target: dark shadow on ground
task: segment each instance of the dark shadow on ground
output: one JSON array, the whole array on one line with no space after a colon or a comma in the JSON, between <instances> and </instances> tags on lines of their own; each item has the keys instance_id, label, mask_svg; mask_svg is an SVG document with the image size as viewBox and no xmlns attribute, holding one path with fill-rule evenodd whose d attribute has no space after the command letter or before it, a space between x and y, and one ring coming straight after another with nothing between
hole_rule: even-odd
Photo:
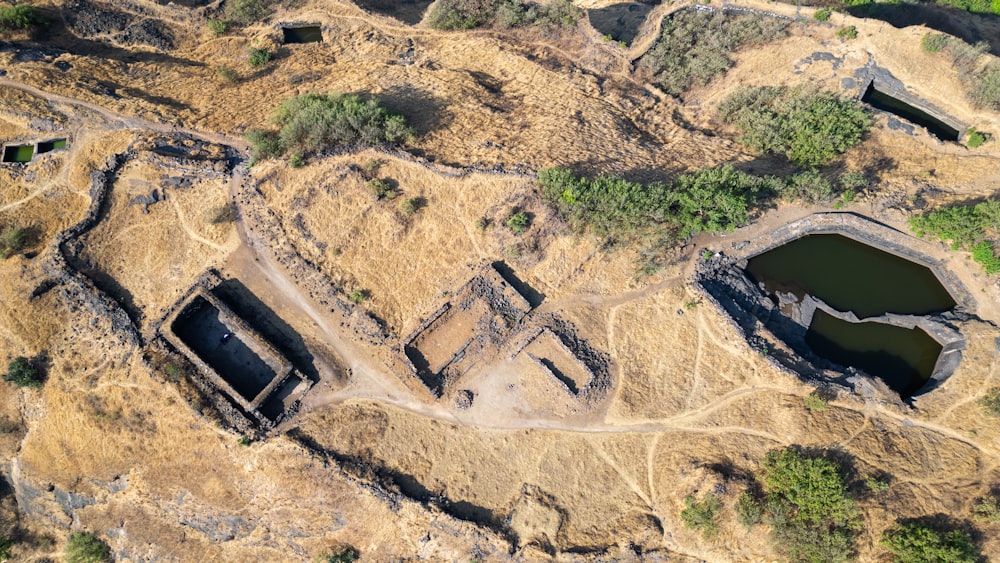
<instances>
[{"instance_id":1,"label":"dark shadow on ground","mask_svg":"<svg viewBox=\"0 0 1000 563\"><path fill-rule=\"evenodd\" d=\"M635 2L624 2L597 9L588 10L588 16L593 27L604 36L609 36L614 40L631 44L637 35L639 30L654 6L650 4Z\"/></svg>"},{"instance_id":2,"label":"dark shadow on ground","mask_svg":"<svg viewBox=\"0 0 1000 563\"><path fill-rule=\"evenodd\" d=\"M392 17L408 25L414 25L418 23L422 20L427 9L433 0L355 0L355 3L362 9L378 14Z\"/></svg>"},{"instance_id":3,"label":"dark shadow on ground","mask_svg":"<svg viewBox=\"0 0 1000 563\"><path fill-rule=\"evenodd\" d=\"M1000 17L991 14L971 13L955 8L924 3L907 3L898 4L880 3L850 7L847 10L852 16L882 20L897 28L922 25L934 30L956 36L971 44L983 41L989 44L991 54L1000 55Z\"/></svg>"},{"instance_id":4,"label":"dark shadow on ground","mask_svg":"<svg viewBox=\"0 0 1000 563\"><path fill-rule=\"evenodd\" d=\"M315 359L299 334L241 282L236 279L226 279L211 291L239 316L249 322L257 332L267 340L293 364L296 369L314 382L319 380L319 374L315 366Z\"/></svg>"},{"instance_id":5,"label":"dark shadow on ground","mask_svg":"<svg viewBox=\"0 0 1000 563\"><path fill-rule=\"evenodd\" d=\"M447 103L430 92L409 86L404 85L391 87L379 94L379 99L388 110L402 115L406 118L407 124L413 128L418 136L437 130L441 130L448 127L453 118L452 114L447 110Z\"/></svg>"},{"instance_id":6,"label":"dark shadow on ground","mask_svg":"<svg viewBox=\"0 0 1000 563\"><path fill-rule=\"evenodd\" d=\"M496 261L492 265L504 280L517 290L528 302L532 308L539 306L545 299L545 295L532 287L518 278L511 267L502 261Z\"/></svg>"}]
</instances>

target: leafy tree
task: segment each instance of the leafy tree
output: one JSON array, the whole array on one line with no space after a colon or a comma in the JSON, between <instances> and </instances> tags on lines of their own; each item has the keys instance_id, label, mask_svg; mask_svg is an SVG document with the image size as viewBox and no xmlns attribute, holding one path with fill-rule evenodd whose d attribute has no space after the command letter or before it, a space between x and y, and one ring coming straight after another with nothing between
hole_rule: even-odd
<instances>
[{"instance_id":1,"label":"leafy tree","mask_svg":"<svg viewBox=\"0 0 1000 563\"><path fill-rule=\"evenodd\" d=\"M280 138L277 132L259 129L254 129L247 132L245 136L251 145L251 162L257 162L269 158L274 158L280 156L283 150Z\"/></svg>"},{"instance_id":2,"label":"leafy tree","mask_svg":"<svg viewBox=\"0 0 1000 563\"><path fill-rule=\"evenodd\" d=\"M685 508L680 515L682 521L686 527L700 531L705 538L709 538L718 533L718 518L722 505L721 501L716 495L709 493L700 502L691 495L685 499Z\"/></svg>"},{"instance_id":3,"label":"leafy tree","mask_svg":"<svg viewBox=\"0 0 1000 563\"><path fill-rule=\"evenodd\" d=\"M514 210L508 217L506 223L507 227L515 234L519 235L525 232L529 228L531 221L530 216L524 212Z\"/></svg>"},{"instance_id":4,"label":"leafy tree","mask_svg":"<svg viewBox=\"0 0 1000 563\"><path fill-rule=\"evenodd\" d=\"M66 557L65 559L67 563L102 563L110 561L110 548L107 544L91 533L81 532L70 534L66 549Z\"/></svg>"},{"instance_id":5,"label":"leafy tree","mask_svg":"<svg viewBox=\"0 0 1000 563\"><path fill-rule=\"evenodd\" d=\"M470 29L484 25L492 19L499 4L497 0L438 0L428 15L427 24L434 28L448 30Z\"/></svg>"},{"instance_id":6,"label":"leafy tree","mask_svg":"<svg viewBox=\"0 0 1000 563\"><path fill-rule=\"evenodd\" d=\"M800 88L770 87L766 86L739 90L724 100L718 108L723 121L736 127L741 133L738 141L759 152L783 154L799 166L815 167L826 163L862 141L871 124L871 120L861 103L826 92L808 92Z\"/></svg>"},{"instance_id":7,"label":"leafy tree","mask_svg":"<svg viewBox=\"0 0 1000 563\"><path fill-rule=\"evenodd\" d=\"M269 50L265 48L251 48L250 53L249 63L251 67L258 67L265 66L271 59L271 54Z\"/></svg>"},{"instance_id":8,"label":"leafy tree","mask_svg":"<svg viewBox=\"0 0 1000 563\"><path fill-rule=\"evenodd\" d=\"M340 545L324 552L318 557L317 563L353 563L360 557L360 552L352 546L346 545Z\"/></svg>"},{"instance_id":9,"label":"leafy tree","mask_svg":"<svg viewBox=\"0 0 1000 563\"><path fill-rule=\"evenodd\" d=\"M402 116L388 111L375 99L365 100L356 95L337 94L327 95L310 94L285 100L275 113L274 120L281 128L279 135L284 149L296 149L304 153L342 146L367 145L399 141L412 135L412 130L407 127Z\"/></svg>"},{"instance_id":10,"label":"leafy tree","mask_svg":"<svg viewBox=\"0 0 1000 563\"><path fill-rule=\"evenodd\" d=\"M915 522L904 524L897 524L883 533L880 543L892 553L896 562L901 563L975 563L980 555L968 533L962 530L955 530L943 532L934 529L923 523Z\"/></svg>"},{"instance_id":11,"label":"leafy tree","mask_svg":"<svg viewBox=\"0 0 1000 563\"><path fill-rule=\"evenodd\" d=\"M42 26L46 24L46 20L39 10L33 6L25 4L18 4L8 7L0 7L0 32L6 32L16 30L24 30Z\"/></svg>"},{"instance_id":12,"label":"leafy tree","mask_svg":"<svg viewBox=\"0 0 1000 563\"><path fill-rule=\"evenodd\" d=\"M4 380L13 383L19 387L40 388L43 382L43 378L41 373L31 360L22 356L18 356L11 360L8 367L8 371L4 376Z\"/></svg>"},{"instance_id":13,"label":"leafy tree","mask_svg":"<svg viewBox=\"0 0 1000 563\"><path fill-rule=\"evenodd\" d=\"M760 474L767 497L764 508L764 520L772 527L772 538L777 548L792 561L836 562L851 560L854 552L854 541L860 526L860 515L853 501L848 495L846 479L840 465L823 457L805 456L793 448L770 451L765 458Z\"/></svg>"}]
</instances>

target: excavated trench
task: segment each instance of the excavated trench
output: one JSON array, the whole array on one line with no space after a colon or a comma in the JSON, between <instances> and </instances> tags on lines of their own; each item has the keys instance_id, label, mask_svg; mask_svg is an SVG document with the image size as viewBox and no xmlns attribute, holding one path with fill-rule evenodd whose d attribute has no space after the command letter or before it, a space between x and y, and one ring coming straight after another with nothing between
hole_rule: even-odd
<instances>
[{"instance_id":1,"label":"excavated trench","mask_svg":"<svg viewBox=\"0 0 1000 563\"><path fill-rule=\"evenodd\" d=\"M882 85L873 80L864 92L862 102L866 103L879 110L888 112L926 129L930 134L943 141L959 141L963 130L955 120L932 108L927 104L908 95Z\"/></svg>"},{"instance_id":2,"label":"excavated trench","mask_svg":"<svg viewBox=\"0 0 1000 563\"><path fill-rule=\"evenodd\" d=\"M965 342L955 325L972 306L971 297L932 260L906 248L906 235L851 214L820 214L790 225L754 244L742 258L719 257L696 274L699 284L724 311L728 313L763 354L771 354L776 361L808 379L857 388L857 378L867 375L878 379L905 401L930 390L953 373ZM777 348L766 344L770 335L786 344ZM895 240L880 238L881 233Z\"/></svg>"}]
</instances>

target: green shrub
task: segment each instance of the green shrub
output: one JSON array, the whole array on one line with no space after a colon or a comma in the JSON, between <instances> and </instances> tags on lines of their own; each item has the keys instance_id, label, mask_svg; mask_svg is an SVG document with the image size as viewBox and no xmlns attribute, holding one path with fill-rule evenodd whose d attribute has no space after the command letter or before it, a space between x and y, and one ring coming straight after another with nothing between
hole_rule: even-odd
<instances>
[{"instance_id":1,"label":"green shrub","mask_svg":"<svg viewBox=\"0 0 1000 563\"><path fill-rule=\"evenodd\" d=\"M19 356L12 359L9 363L7 373L3 376L4 380L13 383L19 387L40 388L43 382L43 376L33 362L29 359L23 356Z\"/></svg>"},{"instance_id":2,"label":"green shrub","mask_svg":"<svg viewBox=\"0 0 1000 563\"><path fill-rule=\"evenodd\" d=\"M506 225L514 234L519 235L525 233L530 226L531 220L529 215L524 212L515 210L508 217L506 221Z\"/></svg>"},{"instance_id":3,"label":"green shrub","mask_svg":"<svg viewBox=\"0 0 1000 563\"><path fill-rule=\"evenodd\" d=\"M574 28L583 15L583 10L574 5L571 0L550 0L544 4L537 10L538 14L532 23L536 25L559 28Z\"/></svg>"},{"instance_id":4,"label":"green shrub","mask_svg":"<svg viewBox=\"0 0 1000 563\"><path fill-rule=\"evenodd\" d=\"M838 37L844 40L852 40L857 38L858 32L856 26L850 25L851 26L846 26L839 29L836 34Z\"/></svg>"},{"instance_id":5,"label":"green shrub","mask_svg":"<svg viewBox=\"0 0 1000 563\"><path fill-rule=\"evenodd\" d=\"M310 94L285 100L275 113L274 120L280 127L281 146L286 150L296 150L306 153L332 148L362 145L373 145L385 142L396 142L412 136L412 130L406 126L404 117L389 112L375 99L364 100L356 95L333 94L329 95Z\"/></svg>"},{"instance_id":6,"label":"green shrub","mask_svg":"<svg viewBox=\"0 0 1000 563\"><path fill-rule=\"evenodd\" d=\"M251 438L249 436L243 435L238 440L238 445L246 447L250 445L252 442Z\"/></svg>"},{"instance_id":7,"label":"green shrub","mask_svg":"<svg viewBox=\"0 0 1000 563\"><path fill-rule=\"evenodd\" d=\"M948 38L946 35L938 33L926 33L921 40L921 45L925 52L936 53L942 51L947 46Z\"/></svg>"},{"instance_id":8,"label":"green shrub","mask_svg":"<svg viewBox=\"0 0 1000 563\"><path fill-rule=\"evenodd\" d=\"M722 120L740 130L739 142L759 152L784 154L788 159L800 166L814 167L827 163L848 149L859 144L871 125L871 120L863 106L855 100L843 98L827 92L810 92L799 88L769 87L765 86L739 90L724 100L718 108Z\"/></svg>"},{"instance_id":9,"label":"green shrub","mask_svg":"<svg viewBox=\"0 0 1000 563\"><path fill-rule=\"evenodd\" d=\"M258 67L265 66L271 59L271 52L266 48L260 48L254 47L250 49L250 54L249 63L251 67Z\"/></svg>"},{"instance_id":10,"label":"green shrub","mask_svg":"<svg viewBox=\"0 0 1000 563\"><path fill-rule=\"evenodd\" d=\"M853 193L866 188L869 186L869 180L866 174L860 171L850 171L842 174L839 179L839 182L842 188L846 191L850 191Z\"/></svg>"},{"instance_id":11,"label":"green shrub","mask_svg":"<svg viewBox=\"0 0 1000 563\"><path fill-rule=\"evenodd\" d=\"M405 214L410 216L414 215L426 206L426 199L422 197L415 197L411 198L407 198L400 203L400 210Z\"/></svg>"},{"instance_id":12,"label":"green shrub","mask_svg":"<svg viewBox=\"0 0 1000 563\"><path fill-rule=\"evenodd\" d=\"M815 11L813 14L814 19L818 21L825 22L829 20L832 14L831 9L827 7L823 7Z\"/></svg>"},{"instance_id":13,"label":"green shrub","mask_svg":"<svg viewBox=\"0 0 1000 563\"><path fill-rule=\"evenodd\" d=\"M289 166L292 168L299 168L304 167L306 163L303 154L299 152L296 152L289 156Z\"/></svg>"},{"instance_id":14,"label":"green shrub","mask_svg":"<svg viewBox=\"0 0 1000 563\"><path fill-rule=\"evenodd\" d=\"M880 494L889 490L889 483L886 479L873 476L867 476L864 482L866 487L871 493Z\"/></svg>"},{"instance_id":15,"label":"green shrub","mask_svg":"<svg viewBox=\"0 0 1000 563\"><path fill-rule=\"evenodd\" d=\"M760 505L748 491L744 491L737 500L735 508L739 522L748 529L761 522L763 511Z\"/></svg>"},{"instance_id":16,"label":"green shrub","mask_svg":"<svg viewBox=\"0 0 1000 563\"><path fill-rule=\"evenodd\" d=\"M226 15L230 21L243 25L249 25L265 18L271 12L271 0L226 0Z\"/></svg>"},{"instance_id":17,"label":"green shrub","mask_svg":"<svg viewBox=\"0 0 1000 563\"><path fill-rule=\"evenodd\" d=\"M372 179L365 183L366 188L375 195L377 200L384 199L390 200L395 198L398 194L388 181L380 179Z\"/></svg>"},{"instance_id":18,"label":"green shrub","mask_svg":"<svg viewBox=\"0 0 1000 563\"><path fill-rule=\"evenodd\" d=\"M896 562L900 563L923 562L946 563L975 563L980 555L967 532L960 530L941 532L921 523L909 523L907 524L897 524L883 533L880 543L892 553Z\"/></svg>"},{"instance_id":19,"label":"green shrub","mask_svg":"<svg viewBox=\"0 0 1000 563\"><path fill-rule=\"evenodd\" d=\"M830 201L834 195L833 186L820 174L816 171L806 171L791 176L788 180L782 194L787 200L803 200L809 203L817 203Z\"/></svg>"},{"instance_id":20,"label":"green shrub","mask_svg":"<svg viewBox=\"0 0 1000 563\"><path fill-rule=\"evenodd\" d=\"M346 545L340 545L322 553L317 560L318 563L354 563L360 556L360 552L352 546Z\"/></svg>"},{"instance_id":21,"label":"green shrub","mask_svg":"<svg viewBox=\"0 0 1000 563\"><path fill-rule=\"evenodd\" d=\"M238 82L240 78L239 72L230 67L220 65L215 68L217 78L222 82L228 84L233 84Z\"/></svg>"},{"instance_id":22,"label":"green shrub","mask_svg":"<svg viewBox=\"0 0 1000 563\"><path fill-rule=\"evenodd\" d=\"M110 561L110 549L108 545L91 533L74 533L70 535L66 548L66 556L65 561L68 563L101 563Z\"/></svg>"},{"instance_id":23,"label":"green shrub","mask_svg":"<svg viewBox=\"0 0 1000 563\"><path fill-rule=\"evenodd\" d=\"M356 304L360 304L365 301L370 297L368 290L357 290L348 295L348 299L352 302Z\"/></svg>"},{"instance_id":24,"label":"green shrub","mask_svg":"<svg viewBox=\"0 0 1000 563\"><path fill-rule=\"evenodd\" d=\"M804 405L806 409L812 412L818 412L827 410L828 406L828 402L817 394L813 393L814 394L807 395L804 399Z\"/></svg>"},{"instance_id":25,"label":"green shrub","mask_svg":"<svg viewBox=\"0 0 1000 563\"><path fill-rule=\"evenodd\" d=\"M950 242L953 249L966 249L972 252L972 257L988 273L1000 273L1000 259L995 255L994 242L988 237L1000 231L1000 200L988 199L975 205L956 205L943 207L933 211L909 217L910 228L920 237L928 233L946 242Z\"/></svg>"},{"instance_id":26,"label":"green shrub","mask_svg":"<svg viewBox=\"0 0 1000 563\"><path fill-rule=\"evenodd\" d=\"M247 131L246 136L251 145L251 162L257 162L269 158L275 158L281 155L283 151L281 140L277 132L258 129Z\"/></svg>"},{"instance_id":27,"label":"green shrub","mask_svg":"<svg viewBox=\"0 0 1000 563\"><path fill-rule=\"evenodd\" d=\"M539 189L544 200L578 232L589 231L600 237L615 238L642 237L661 239L686 238L699 232L717 232L728 231L748 222L750 209L761 199L773 195L783 184L778 179L757 177L738 171L729 164L680 176L671 184L655 183L644 185L615 177L579 178L566 169L557 168L542 170L539 174Z\"/></svg>"},{"instance_id":28,"label":"green shrub","mask_svg":"<svg viewBox=\"0 0 1000 563\"><path fill-rule=\"evenodd\" d=\"M967 132L967 143L966 143L969 148L977 148L986 142L987 138L987 134L978 131L971 127Z\"/></svg>"},{"instance_id":29,"label":"green shrub","mask_svg":"<svg viewBox=\"0 0 1000 563\"><path fill-rule=\"evenodd\" d=\"M10 560L12 558L11 549L13 545L12 541L8 538L0 535L0 563Z\"/></svg>"},{"instance_id":30,"label":"green shrub","mask_svg":"<svg viewBox=\"0 0 1000 563\"><path fill-rule=\"evenodd\" d=\"M5 32L17 30L25 30L37 27L41 27L47 23L40 10L31 5L23 4L18 4L8 7L0 7L0 32Z\"/></svg>"},{"instance_id":31,"label":"green shrub","mask_svg":"<svg viewBox=\"0 0 1000 563\"><path fill-rule=\"evenodd\" d=\"M1000 499L992 495L988 495L979 499L973 507L973 517L977 520L993 524L1000 523Z\"/></svg>"},{"instance_id":32,"label":"green shrub","mask_svg":"<svg viewBox=\"0 0 1000 563\"><path fill-rule=\"evenodd\" d=\"M979 405L985 411L988 416L996 417L1000 417L1000 387L994 387L987 392L986 395L979 400Z\"/></svg>"},{"instance_id":33,"label":"green shrub","mask_svg":"<svg viewBox=\"0 0 1000 563\"><path fill-rule=\"evenodd\" d=\"M229 25L227 21L221 20L217 20L213 19L208 21L208 29L216 35L222 35L226 33Z\"/></svg>"},{"instance_id":34,"label":"green shrub","mask_svg":"<svg viewBox=\"0 0 1000 563\"><path fill-rule=\"evenodd\" d=\"M208 223L213 224L221 224L234 222L237 214L234 206L228 203L223 205L210 208L205 212L205 218Z\"/></svg>"},{"instance_id":35,"label":"green shrub","mask_svg":"<svg viewBox=\"0 0 1000 563\"><path fill-rule=\"evenodd\" d=\"M726 72L734 63L730 55L742 48L761 45L785 36L787 24L781 20L758 15L729 15L719 12L683 11L664 18L660 35L655 44L639 61L639 68L652 75L654 82L668 94L678 96L696 84L705 85L713 78Z\"/></svg>"},{"instance_id":36,"label":"green shrub","mask_svg":"<svg viewBox=\"0 0 1000 563\"><path fill-rule=\"evenodd\" d=\"M428 15L427 22L429 26L438 29L447 30L470 29L481 26L492 20L499 4L497 0L438 0Z\"/></svg>"},{"instance_id":37,"label":"green shrub","mask_svg":"<svg viewBox=\"0 0 1000 563\"><path fill-rule=\"evenodd\" d=\"M700 502L691 495L684 500L686 508L680 514L681 520L687 528L700 531L704 538L709 538L718 533L718 518L722 503L716 495L710 493L705 495Z\"/></svg>"},{"instance_id":38,"label":"green shrub","mask_svg":"<svg viewBox=\"0 0 1000 563\"><path fill-rule=\"evenodd\" d=\"M771 526L772 539L777 549L793 561L813 561L838 562L850 560L854 552L854 541L860 527L860 515L853 501L848 495L846 479L840 465L823 457L806 456L791 448L770 451L765 458L760 474L767 498L764 508L764 521Z\"/></svg>"}]
</instances>

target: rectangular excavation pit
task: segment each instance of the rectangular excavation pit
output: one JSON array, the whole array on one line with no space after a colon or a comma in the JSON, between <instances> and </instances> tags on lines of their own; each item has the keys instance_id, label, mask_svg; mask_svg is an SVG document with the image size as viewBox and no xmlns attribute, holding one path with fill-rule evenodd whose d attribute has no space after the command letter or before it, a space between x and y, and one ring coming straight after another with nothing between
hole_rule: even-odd
<instances>
[{"instance_id":1,"label":"rectangular excavation pit","mask_svg":"<svg viewBox=\"0 0 1000 563\"><path fill-rule=\"evenodd\" d=\"M67 148L67 139L63 138L64 139L57 139L49 141L39 142L37 145L37 154L44 154L50 152Z\"/></svg>"},{"instance_id":2,"label":"rectangular excavation pit","mask_svg":"<svg viewBox=\"0 0 1000 563\"><path fill-rule=\"evenodd\" d=\"M4 147L2 162L7 163L27 163L31 161L34 154L34 147L31 145L9 145Z\"/></svg>"},{"instance_id":3,"label":"rectangular excavation pit","mask_svg":"<svg viewBox=\"0 0 1000 563\"><path fill-rule=\"evenodd\" d=\"M283 44L300 44L318 42L323 42L321 26L288 26L282 27L283 39Z\"/></svg>"},{"instance_id":4,"label":"rectangular excavation pit","mask_svg":"<svg viewBox=\"0 0 1000 563\"><path fill-rule=\"evenodd\" d=\"M540 366L542 370L552 376L572 394L577 395L590 384L593 377L589 369L571 352L557 335L546 327L524 348L523 352Z\"/></svg>"},{"instance_id":5,"label":"rectangular excavation pit","mask_svg":"<svg viewBox=\"0 0 1000 563\"><path fill-rule=\"evenodd\" d=\"M909 95L894 89L881 87L873 80L868 86L862 97L862 102L866 103L877 109L891 113L908 121L925 128L932 135L943 141L958 141L964 127L927 104Z\"/></svg>"}]
</instances>

